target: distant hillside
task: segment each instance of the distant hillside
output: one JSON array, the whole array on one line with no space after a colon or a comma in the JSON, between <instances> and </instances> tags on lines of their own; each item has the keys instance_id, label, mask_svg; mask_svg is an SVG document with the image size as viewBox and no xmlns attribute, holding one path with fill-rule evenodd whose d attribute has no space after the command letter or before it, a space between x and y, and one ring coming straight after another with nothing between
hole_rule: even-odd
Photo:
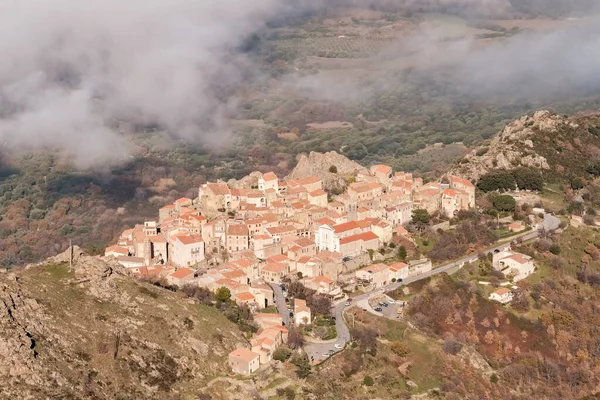
<instances>
[{"instance_id":1,"label":"distant hillside","mask_svg":"<svg viewBox=\"0 0 600 400\"><path fill-rule=\"evenodd\" d=\"M62 256L46 264L0 275L0 354L2 361L0 368L0 398L7 399L84 399L173 399L173 392L196 400L208 382L216 376L228 374L226 355L239 343L245 342L236 326L214 308L192 303L182 295L139 282L122 274L119 264L106 264L94 257L80 256L72 272Z\"/></svg>"}]
</instances>

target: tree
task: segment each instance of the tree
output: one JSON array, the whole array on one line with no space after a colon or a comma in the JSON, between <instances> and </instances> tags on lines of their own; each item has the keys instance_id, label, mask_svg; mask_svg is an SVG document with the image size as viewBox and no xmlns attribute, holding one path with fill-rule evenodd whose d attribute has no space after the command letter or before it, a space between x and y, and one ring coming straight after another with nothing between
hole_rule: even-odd
<instances>
[{"instance_id":1,"label":"tree","mask_svg":"<svg viewBox=\"0 0 600 400\"><path fill-rule=\"evenodd\" d=\"M297 349L301 348L304 344L304 338L301 331L298 328L293 325L292 324L289 328L288 333L288 339L287 343L290 348L293 349Z\"/></svg>"},{"instance_id":2,"label":"tree","mask_svg":"<svg viewBox=\"0 0 600 400\"><path fill-rule=\"evenodd\" d=\"M351 330L351 336L358 341L361 346L365 349L375 349L377 345L377 331L374 329L366 327L357 327Z\"/></svg>"},{"instance_id":3,"label":"tree","mask_svg":"<svg viewBox=\"0 0 600 400\"><path fill-rule=\"evenodd\" d=\"M412 222L414 226L418 229L424 229L424 227L428 225L431 219L431 218L427 210L423 209L414 209L412 212Z\"/></svg>"},{"instance_id":4,"label":"tree","mask_svg":"<svg viewBox=\"0 0 600 400\"><path fill-rule=\"evenodd\" d=\"M374 380L371 376L367 375L366 375L363 380L363 384L366 386L373 386L374 384Z\"/></svg>"},{"instance_id":5,"label":"tree","mask_svg":"<svg viewBox=\"0 0 600 400\"><path fill-rule=\"evenodd\" d=\"M230 290L226 287L222 287L218 288L216 292L216 298L217 300L222 302L226 302L230 299L231 295L231 294Z\"/></svg>"},{"instance_id":6,"label":"tree","mask_svg":"<svg viewBox=\"0 0 600 400\"><path fill-rule=\"evenodd\" d=\"M308 298L307 303L311 310L317 314L330 315L332 304L331 298L325 295L317 294L313 294Z\"/></svg>"},{"instance_id":7,"label":"tree","mask_svg":"<svg viewBox=\"0 0 600 400\"><path fill-rule=\"evenodd\" d=\"M329 172L332 173L336 174L338 171L336 166L335 165L331 165L329 168Z\"/></svg>"},{"instance_id":8,"label":"tree","mask_svg":"<svg viewBox=\"0 0 600 400\"><path fill-rule=\"evenodd\" d=\"M513 190L516 186L516 182L514 176L510 173L506 171L493 171L486 174L481 177L477 183L477 187L484 192L496 191Z\"/></svg>"},{"instance_id":9,"label":"tree","mask_svg":"<svg viewBox=\"0 0 600 400\"><path fill-rule=\"evenodd\" d=\"M310 361L308 355L303 351L295 354L291 361L297 368L296 373L299 378L305 378L309 376L311 369Z\"/></svg>"},{"instance_id":10,"label":"tree","mask_svg":"<svg viewBox=\"0 0 600 400\"><path fill-rule=\"evenodd\" d=\"M497 195L499 196L495 196L493 200L493 204L496 209L500 211L511 211L511 212L515 210L516 202L514 198L512 196L508 195Z\"/></svg>"},{"instance_id":11,"label":"tree","mask_svg":"<svg viewBox=\"0 0 600 400\"><path fill-rule=\"evenodd\" d=\"M595 162L591 164L586 168L586 171L590 174L594 176L600 176L600 162Z\"/></svg>"},{"instance_id":12,"label":"tree","mask_svg":"<svg viewBox=\"0 0 600 400\"><path fill-rule=\"evenodd\" d=\"M289 358L291 354L291 350L286 347L280 346L274 351L273 355L273 359L279 361L284 362Z\"/></svg>"},{"instance_id":13,"label":"tree","mask_svg":"<svg viewBox=\"0 0 600 400\"><path fill-rule=\"evenodd\" d=\"M462 344L459 342L455 340L451 339L447 339L444 343L443 348L445 352L449 354L454 355L458 354L462 348Z\"/></svg>"},{"instance_id":14,"label":"tree","mask_svg":"<svg viewBox=\"0 0 600 400\"><path fill-rule=\"evenodd\" d=\"M571 187L573 190L577 190L581 189L585 186L582 180L578 177L574 177L571 181Z\"/></svg>"},{"instance_id":15,"label":"tree","mask_svg":"<svg viewBox=\"0 0 600 400\"><path fill-rule=\"evenodd\" d=\"M407 251L405 246L401 245L398 249L398 258L401 260L406 260L407 255Z\"/></svg>"},{"instance_id":16,"label":"tree","mask_svg":"<svg viewBox=\"0 0 600 400\"><path fill-rule=\"evenodd\" d=\"M397 355L401 357L404 357L410 353L410 350L408 346L401 342L394 342L391 346L391 350Z\"/></svg>"},{"instance_id":17,"label":"tree","mask_svg":"<svg viewBox=\"0 0 600 400\"><path fill-rule=\"evenodd\" d=\"M524 168L519 168L513 171L513 176L515 180L516 184L520 190L527 190L542 191L544 183L543 177L540 171L532 168L522 167Z\"/></svg>"}]
</instances>

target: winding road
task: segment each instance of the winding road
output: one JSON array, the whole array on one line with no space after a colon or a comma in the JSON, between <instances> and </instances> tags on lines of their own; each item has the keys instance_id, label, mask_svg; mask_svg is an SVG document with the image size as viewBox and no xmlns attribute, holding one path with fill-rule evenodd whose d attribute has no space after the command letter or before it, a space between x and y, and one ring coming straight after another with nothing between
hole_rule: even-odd
<instances>
[{"instance_id":1,"label":"winding road","mask_svg":"<svg viewBox=\"0 0 600 400\"><path fill-rule=\"evenodd\" d=\"M338 336L336 341L331 343L321 343L305 342L304 349L311 359L315 361L319 360L323 360L329 357L327 354L330 350L337 352L343 350L335 348L336 343L344 347L351 339L350 330L344 318L344 309L364 300L368 300L373 294L378 293L382 294L396 289L403 285L407 285L420 280L445 272L451 274L457 271L465 264L477 260L480 253L474 253L431 270L423 274L405 279L401 282L396 282L366 293L351 298L348 306L346 300L336 304L332 309L332 314L336 319L336 328ZM540 234L540 230L552 231L558 228L560 224L560 219L550 214L545 214L543 222L538 225L538 230L524 233L508 238L482 253L487 254L505 250L510 246L511 242L519 238L524 241L528 241L538 238ZM274 284L270 284L274 291L278 310L287 326L289 326L289 314L282 291L281 286Z\"/></svg>"}]
</instances>

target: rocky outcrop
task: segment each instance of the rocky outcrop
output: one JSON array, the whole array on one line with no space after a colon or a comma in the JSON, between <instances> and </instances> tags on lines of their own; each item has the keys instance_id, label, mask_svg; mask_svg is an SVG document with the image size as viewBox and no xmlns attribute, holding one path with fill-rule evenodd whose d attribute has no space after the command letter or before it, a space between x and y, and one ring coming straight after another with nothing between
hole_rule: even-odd
<instances>
[{"instance_id":1,"label":"rocky outcrop","mask_svg":"<svg viewBox=\"0 0 600 400\"><path fill-rule=\"evenodd\" d=\"M565 125L575 129L577 125L562 116L545 111L537 111L531 116L525 116L508 124L505 128L486 145L480 146L471 151L451 173L475 180L492 170L501 169L508 170L523 166L546 170L551 169L547 159L536 152L532 138L540 132L554 132Z\"/></svg>"},{"instance_id":2,"label":"rocky outcrop","mask_svg":"<svg viewBox=\"0 0 600 400\"><path fill-rule=\"evenodd\" d=\"M106 261L86 254L75 246L73 267L69 269L70 252L66 252L42 263L0 275L0 399L93 398L97 399L134 398L170 399L178 393L184 398L190 393L181 392L184 387L204 387L215 374L224 375L228 373L225 357L238 343L245 341L235 326L219 313L195 304L182 295L134 280L115 260Z\"/></svg>"},{"instance_id":3,"label":"rocky outcrop","mask_svg":"<svg viewBox=\"0 0 600 400\"><path fill-rule=\"evenodd\" d=\"M347 179L352 176L356 176L357 173L361 172L366 173L367 169L359 164L334 151L325 153L311 152L308 156L304 155L299 156L297 165L293 170L286 178L300 178L310 176L316 176L322 179L324 188L331 191L342 190L347 186ZM335 167L336 173L330 172L331 166Z\"/></svg>"}]
</instances>

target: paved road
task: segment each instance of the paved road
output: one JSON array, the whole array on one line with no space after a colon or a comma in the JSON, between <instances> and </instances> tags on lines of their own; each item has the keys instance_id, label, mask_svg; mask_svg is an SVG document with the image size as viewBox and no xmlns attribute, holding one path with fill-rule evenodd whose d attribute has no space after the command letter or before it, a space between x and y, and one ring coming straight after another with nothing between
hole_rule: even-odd
<instances>
[{"instance_id":1,"label":"paved road","mask_svg":"<svg viewBox=\"0 0 600 400\"><path fill-rule=\"evenodd\" d=\"M283 295L283 291L280 285L273 283L269 283L274 292L276 306L280 315L281 315L282 319L286 326L290 326L289 312L285 301L285 297Z\"/></svg>"},{"instance_id":2,"label":"paved road","mask_svg":"<svg viewBox=\"0 0 600 400\"><path fill-rule=\"evenodd\" d=\"M343 301L335 305L332 309L332 314L336 319L336 328L338 336L336 343L306 343L304 348L308 355L314 360L323 360L327 358L326 353L331 350L338 352L342 350L335 348L336 344L344 346L350 341L351 337L348 325L344 319L344 311L347 307L356 306L362 307L369 311L368 299L374 294L392 291L403 285L407 285L420 280L439 274L443 272L452 273L458 270L466 263L474 261L478 259L479 253L475 253L436 268L426 273L405 279L401 282L396 282L383 287L351 298L349 302ZM514 239L520 238L524 241L532 240L539 236L539 231L536 230L531 232L515 236L483 252L485 254L506 250ZM275 294L277 307L286 325L289 326L289 315L282 292L281 287L275 284L270 284L273 289ZM553 230L557 228L560 223L559 219L546 213L544 220L544 229L549 230ZM373 310L372 313L379 316L384 315ZM366 309L364 306L366 301Z\"/></svg>"}]
</instances>

